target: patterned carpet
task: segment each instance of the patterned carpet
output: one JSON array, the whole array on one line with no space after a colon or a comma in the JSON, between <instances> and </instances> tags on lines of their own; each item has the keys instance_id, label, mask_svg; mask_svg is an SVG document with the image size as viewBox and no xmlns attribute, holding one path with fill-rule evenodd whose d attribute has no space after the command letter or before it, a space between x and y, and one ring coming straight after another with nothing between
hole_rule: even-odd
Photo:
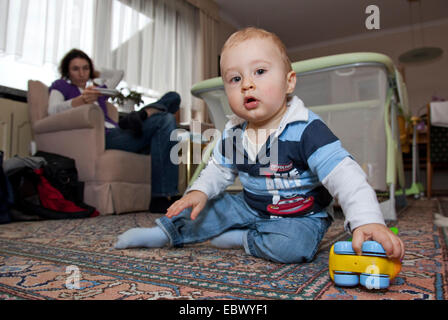
<instances>
[{"instance_id":1,"label":"patterned carpet","mask_svg":"<svg viewBox=\"0 0 448 320\"><path fill-rule=\"evenodd\" d=\"M407 250L401 273L387 290L369 291L360 287L347 289L335 287L328 276L328 254L331 243L348 238L342 229L342 220L337 219L328 232L314 261L310 263L286 265L268 262L245 254L243 250L218 250L204 243L177 249L142 249L116 250L112 248L117 235L133 227L152 227L158 215L142 213L74 220L24 222L0 225L0 299L56 299L60 300L101 299L113 300L126 299L192 299L196 300L219 299L304 299L308 300L319 299L409 299L446 300L448 296L447 275L447 244L444 229L433 226L433 215L440 207L437 200L411 200L411 205L401 213L397 225ZM79 288L73 288L74 280L79 274Z\"/></svg>"}]
</instances>

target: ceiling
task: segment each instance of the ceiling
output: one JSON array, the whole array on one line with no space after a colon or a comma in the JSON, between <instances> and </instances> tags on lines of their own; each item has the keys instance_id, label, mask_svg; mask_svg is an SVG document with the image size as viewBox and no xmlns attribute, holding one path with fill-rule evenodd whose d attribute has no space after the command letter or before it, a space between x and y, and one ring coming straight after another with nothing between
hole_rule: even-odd
<instances>
[{"instance_id":1,"label":"ceiling","mask_svg":"<svg viewBox=\"0 0 448 320\"><path fill-rule=\"evenodd\" d=\"M220 15L222 19L237 28L248 26L257 26L276 33L284 42L288 49L292 49L354 36L363 36L369 34L403 28L408 28L412 25L417 26L421 20L422 24L448 19L448 0L423 0L410 3L406 0L214 0L220 8ZM365 13L368 5L377 5L380 11L380 30L368 30L365 25L365 21L370 14Z\"/></svg>"}]
</instances>

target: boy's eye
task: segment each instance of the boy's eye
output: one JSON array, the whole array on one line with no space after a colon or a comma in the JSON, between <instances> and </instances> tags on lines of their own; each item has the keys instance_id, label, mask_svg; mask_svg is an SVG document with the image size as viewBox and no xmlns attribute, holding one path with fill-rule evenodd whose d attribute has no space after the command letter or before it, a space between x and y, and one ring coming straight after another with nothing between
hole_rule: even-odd
<instances>
[{"instance_id":1,"label":"boy's eye","mask_svg":"<svg viewBox=\"0 0 448 320\"><path fill-rule=\"evenodd\" d=\"M240 81L241 79L241 77L239 76L234 76L236 77L232 77L230 80L230 82L235 83Z\"/></svg>"},{"instance_id":2,"label":"boy's eye","mask_svg":"<svg viewBox=\"0 0 448 320\"><path fill-rule=\"evenodd\" d=\"M260 75L265 73L267 71L264 69L257 69L256 72L257 75Z\"/></svg>"}]
</instances>

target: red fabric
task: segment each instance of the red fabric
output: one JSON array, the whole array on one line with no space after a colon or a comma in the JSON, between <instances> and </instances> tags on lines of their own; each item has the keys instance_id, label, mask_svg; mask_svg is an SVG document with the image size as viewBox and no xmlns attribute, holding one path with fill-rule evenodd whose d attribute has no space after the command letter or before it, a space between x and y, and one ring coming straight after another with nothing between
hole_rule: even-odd
<instances>
[{"instance_id":1,"label":"red fabric","mask_svg":"<svg viewBox=\"0 0 448 320\"><path fill-rule=\"evenodd\" d=\"M89 216L92 217L96 217L100 215L100 213L96 210Z\"/></svg>"},{"instance_id":2,"label":"red fabric","mask_svg":"<svg viewBox=\"0 0 448 320\"><path fill-rule=\"evenodd\" d=\"M71 201L65 199L61 192L52 186L49 182L43 175L43 169L42 168L38 169L33 170L40 178L40 180L37 187L41 204L45 208L57 211L66 212L76 212L85 211L85 209L80 207L76 205ZM96 211L90 217L94 217L99 215L98 211L94 210Z\"/></svg>"}]
</instances>

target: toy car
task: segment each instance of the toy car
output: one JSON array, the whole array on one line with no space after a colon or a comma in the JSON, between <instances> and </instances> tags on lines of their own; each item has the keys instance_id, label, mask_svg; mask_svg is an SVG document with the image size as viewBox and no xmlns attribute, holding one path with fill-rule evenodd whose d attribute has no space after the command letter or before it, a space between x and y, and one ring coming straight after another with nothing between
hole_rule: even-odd
<instances>
[{"instance_id":1,"label":"toy car","mask_svg":"<svg viewBox=\"0 0 448 320\"><path fill-rule=\"evenodd\" d=\"M331 248L329 258L329 271L331 279L339 286L349 287L358 285L359 283L363 286L369 289L384 289L388 287L391 281L397 276L401 269L401 262L397 260L387 258L385 251L381 245L375 241L365 241L362 246L362 255L356 255L352 247L352 241L338 241Z\"/></svg>"}]
</instances>

